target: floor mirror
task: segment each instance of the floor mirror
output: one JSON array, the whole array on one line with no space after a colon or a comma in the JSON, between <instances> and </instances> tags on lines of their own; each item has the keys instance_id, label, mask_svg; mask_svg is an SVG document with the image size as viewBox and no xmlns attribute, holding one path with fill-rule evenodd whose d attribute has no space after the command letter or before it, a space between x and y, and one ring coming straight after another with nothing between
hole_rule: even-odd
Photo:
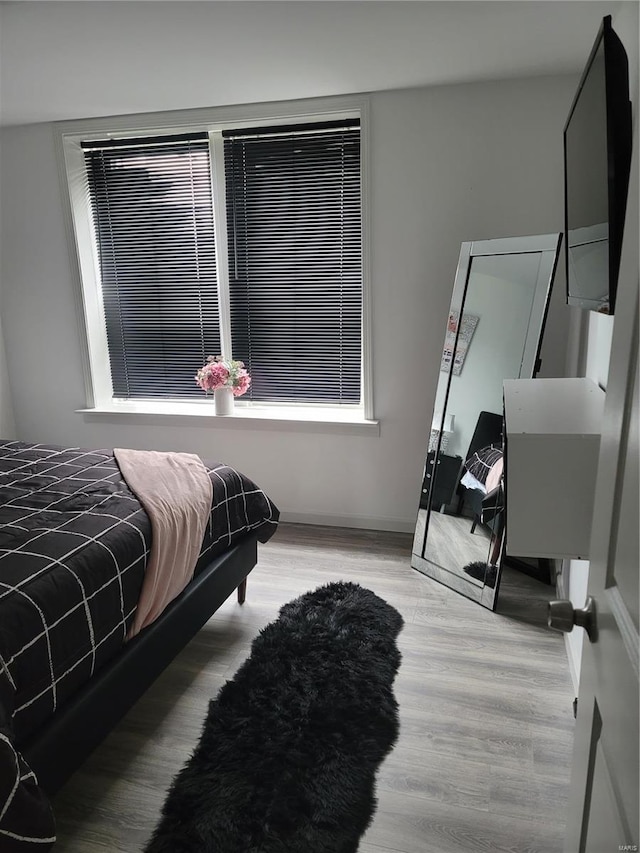
<instances>
[{"instance_id":1,"label":"floor mirror","mask_svg":"<svg viewBox=\"0 0 640 853\"><path fill-rule=\"evenodd\" d=\"M412 567L493 611L496 607L504 556L505 526L502 473L503 379L532 378L539 370L539 353L552 284L559 256L561 234L553 234L462 243L446 329L430 434L428 438L411 561Z\"/></svg>"}]
</instances>

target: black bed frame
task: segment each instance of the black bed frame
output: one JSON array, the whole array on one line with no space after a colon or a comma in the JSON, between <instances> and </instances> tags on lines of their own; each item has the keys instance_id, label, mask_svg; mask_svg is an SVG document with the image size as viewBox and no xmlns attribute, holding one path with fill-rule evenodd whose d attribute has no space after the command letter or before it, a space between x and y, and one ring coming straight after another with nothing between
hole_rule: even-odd
<instances>
[{"instance_id":1,"label":"black bed frame","mask_svg":"<svg viewBox=\"0 0 640 853\"><path fill-rule=\"evenodd\" d=\"M257 537L252 534L218 557L198 573L185 590L167 608L158 619L125 645L122 652L107 664L68 702L55 713L39 730L23 743L17 745L46 793L51 796L61 787L220 606L238 588L238 602L244 602L247 576L257 562Z\"/></svg>"}]
</instances>

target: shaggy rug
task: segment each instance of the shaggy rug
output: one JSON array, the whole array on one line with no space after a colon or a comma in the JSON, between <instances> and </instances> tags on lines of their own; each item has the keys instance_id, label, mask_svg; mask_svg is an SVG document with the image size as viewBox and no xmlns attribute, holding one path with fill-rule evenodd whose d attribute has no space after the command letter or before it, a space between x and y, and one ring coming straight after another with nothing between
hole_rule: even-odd
<instances>
[{"instance_id":1,"label":"shaggy rug","mask_svg":"<svg viewBox=\"0 0 640 853\"><path fill-rule=\"evenodd\" d=\"M491 588L495 588L497 573L497 566L490 565L485 562L480 561L470 563L463 567L463 571L475 579L481 581L487 586Z\"/></svg>"},{"instance_id":2,"label":"shaggy rug","mask_svg":"<svg viewBox=\"0 0 640 853\"><path fill-rule=\"evenodd\" d=\"M397 611L371 591L352 583L332 583L306 594L283 606L276 620L264 628L252 643L250 656L210 703L200 740L191 758L173 781L163 807L161 820L145 850L149 853L354 853L376 809L375 774L382 760L393 747L399 732L397 707L392 688L401 657L395 642L404 622Z\"/></svg>"}]
</instances>

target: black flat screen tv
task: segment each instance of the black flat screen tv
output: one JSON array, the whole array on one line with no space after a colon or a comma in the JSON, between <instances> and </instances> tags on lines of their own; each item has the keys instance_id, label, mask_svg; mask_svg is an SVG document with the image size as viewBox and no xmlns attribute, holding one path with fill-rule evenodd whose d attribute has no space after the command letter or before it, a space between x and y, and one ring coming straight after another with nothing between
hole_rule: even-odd
<instances>
[{"instance_id":1,"label":"black flat screen tv","mask_svg":"<svg viewBox=\"0 0 640 853\"><path fill-rule=\"evenodd\" d=\"M564 148L565 252L568 304L608 314L614 312L630 171L632 128L628 60L624 46L612 28L610 16L605 16L584 71L564 129Z\"/></svg>"}]
</instances>

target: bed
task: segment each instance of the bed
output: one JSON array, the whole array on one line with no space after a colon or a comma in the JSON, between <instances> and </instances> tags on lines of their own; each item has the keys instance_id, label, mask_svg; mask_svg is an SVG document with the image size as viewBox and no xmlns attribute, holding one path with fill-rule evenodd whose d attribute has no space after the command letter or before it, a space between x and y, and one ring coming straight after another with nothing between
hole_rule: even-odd
<instances>
[{"instance_id":1,"label":"bed","mask_svg":"<svg viewBox=\"0 0 640 853\"><path fill-rule=\"evenodd\" d=\"M191 581L158 615L132 637L145 575L153 560L154 520L124 477L112 449L91 450L0 440L0 850L43 850L55 840L48 797L56 792L213 613L237 588L240 604L244 599L247 576L257 561L257 542L267 542L277 528L279 511L266 494L247 476L224 463L196 461L210 489L211 500L201 530L205 532L196 550Z\"/></svg>"},{"instance_id":2,"label":"bed","mask_svg":"<svg viewBox=\"0 0 640 853\"><path fill-rule=\"evenodd\" d=\"M465 508L472 512L473 518L471 533L475 532L476 526L483 518L483 506L488 495L496 492L502 477L502 464L503 460L502 441L503 417L497 413L481 411L464 461L458 491L460 498L458 508L458 515Z\"/></svg>"}]
</instances>

